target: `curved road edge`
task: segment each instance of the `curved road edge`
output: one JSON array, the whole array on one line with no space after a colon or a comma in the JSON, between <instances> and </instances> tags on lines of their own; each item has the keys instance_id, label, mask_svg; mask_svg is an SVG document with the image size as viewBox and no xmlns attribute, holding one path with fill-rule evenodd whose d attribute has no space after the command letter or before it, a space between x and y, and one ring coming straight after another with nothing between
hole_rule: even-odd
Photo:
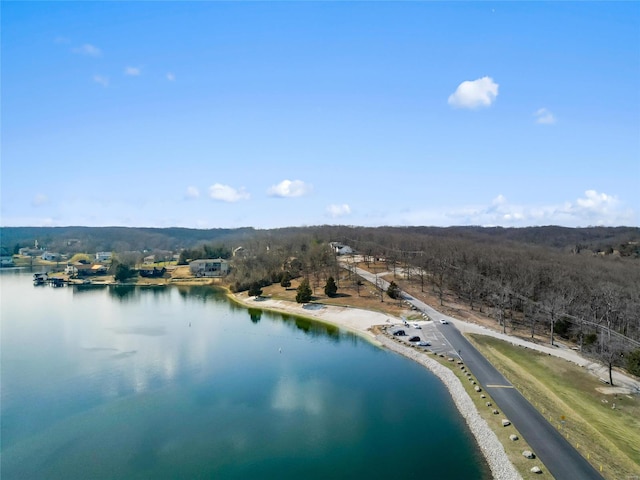
<instances>
[{"instance_id":1,"label":"curved road edge","mask_svg":"<svg viewBox=\"0 0 640 480\"><path fill-rule=\"evenodd\" d=\"M473 373L478 381L491 395L495 403L527 441L556 480L603 480L602 476L522 395L453 325L440 325L439 320L449 320L450 318L430 306L402 291L403 298L435 321L436 328L440 331L455 351L461 352L466 365ZM356 267L356 273L375 285L387 290L389 283L377 275Z\"/></svg>"}]
</instances>

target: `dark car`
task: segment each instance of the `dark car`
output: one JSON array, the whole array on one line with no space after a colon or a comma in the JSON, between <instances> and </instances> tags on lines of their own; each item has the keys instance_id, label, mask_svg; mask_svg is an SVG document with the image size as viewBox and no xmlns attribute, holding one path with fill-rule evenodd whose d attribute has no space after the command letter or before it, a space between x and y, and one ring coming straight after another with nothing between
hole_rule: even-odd
<instances>
[{"instance_id":1,"label":"dark car","mask_svg":"<svg viewBox=\"0 0 640 480\"><path fill-rule=\"evenodd\" d=\"M413 336L408 340L411 342L417 342L421 341L420 337L418 336Z\"/></svg>"},{"instance_id":2,"label":"dark car","mask_svg":"<svg viewBox=\"0 0 640 480\"><path fill-rule=\"evenodd\" d=\"M398 330L392 333L394 334L392 335L397 336L405 336L406 334L404 330Z\"/></svg>"}]
</instances>

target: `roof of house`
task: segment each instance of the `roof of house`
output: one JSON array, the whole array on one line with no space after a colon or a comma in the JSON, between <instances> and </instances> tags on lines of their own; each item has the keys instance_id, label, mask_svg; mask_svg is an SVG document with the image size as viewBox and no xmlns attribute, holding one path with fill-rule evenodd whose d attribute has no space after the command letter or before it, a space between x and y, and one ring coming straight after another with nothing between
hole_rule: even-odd
<instances>
[{"instance_id":1,"label":"roof of house","mask_svg":"<svg viewBox=\"0 0 640 480\"><path fill-rule=\"evenodd\" d=\"M228 263L228 260L220 258L216 259L200 259L190 262L191 264L198 263L221 263L223 262Z\"/></svg>"}]
</instances>

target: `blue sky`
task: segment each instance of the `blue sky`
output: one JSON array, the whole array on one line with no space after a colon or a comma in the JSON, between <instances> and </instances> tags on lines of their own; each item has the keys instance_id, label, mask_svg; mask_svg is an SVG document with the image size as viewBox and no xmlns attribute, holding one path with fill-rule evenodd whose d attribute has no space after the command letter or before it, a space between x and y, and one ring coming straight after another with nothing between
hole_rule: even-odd
<instances>
[{"instance_id":1,"label":"blue sky","mask_svg":"<svg viewBox=\"0 0 640 480\"><path fill-rule=\"evenodd\" d=\"M1 225L177 226L200 228L253 226L259 228L328 224L365 225L566 225L639 225L640 207L640 2L631 2L115 2L2 2L2 94Z\"/></svg>"}]
</instances>

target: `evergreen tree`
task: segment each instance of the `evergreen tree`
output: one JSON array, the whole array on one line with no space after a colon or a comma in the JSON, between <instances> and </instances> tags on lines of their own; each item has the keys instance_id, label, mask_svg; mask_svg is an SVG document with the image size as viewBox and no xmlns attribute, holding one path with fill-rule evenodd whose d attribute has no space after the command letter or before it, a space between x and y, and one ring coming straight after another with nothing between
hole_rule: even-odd
<instances>
[{"instance_id":1,"label":"evergreen tree","mask_svg":"<svg viewBox=\"0 0 640 480\"><path fill-rule=\"evenodd\" d=\"M285 288L289 288L291 285L291 277L289 271L285 271L282 275L282 278L280 282L280 285Z\"/></svg>"},{"instance_id":2,"label":"evergreen tree","mask_svg":"<svg viewBox=\"0 0 640 480\"><path fill-rule=\"evenodd\" d=\"M331 275L327 280L324 290L325 294L329 297L333 297L336 295L338 287L337 286L333 277Z\"/></svg>"},{"instance_id":3,"label":"evergreen tree","mask_svg":"<svg viewBox=\"0 0 640 480\"><path fill-rule=\"evenodd\" d=\"M400 297L400 289L397 284L393 281L391 281L387 290L387 295L392 298L395 299L399 299Z\"/></svg>"},{"instance_id":4,"label":"evergreen tree","mask_svg":"<svg viewBox=\"0 0 640 480\"><path fill-rule=\"evenodd\" d=\"M296 299L296 303L306 303L310 301L312 296L312 291L309 284L308 280L304 279L300 284L297 290Z\"/></svg>"},{"instance_id":5,"label":"evergreen tree","mask_svg":"<svg viewBox=\"0 0 640 480\"><path fill-rule=\"evenodd\" d=\"M114 277L116 281L124 281L128 279L134 275L135 271L128 266L120 263L116 265Z\"/></svg>"},{"instance_id":6,"label":"evergreen tree","mask_svg":"<svg viewBox=\"0 0 640 480\"><path fill-rule=\"evenodd\" d=\"M636 349L626 355L626 363L627 371L633 375L640 376L640 349Z\"/></svg>"}]
</instances>

